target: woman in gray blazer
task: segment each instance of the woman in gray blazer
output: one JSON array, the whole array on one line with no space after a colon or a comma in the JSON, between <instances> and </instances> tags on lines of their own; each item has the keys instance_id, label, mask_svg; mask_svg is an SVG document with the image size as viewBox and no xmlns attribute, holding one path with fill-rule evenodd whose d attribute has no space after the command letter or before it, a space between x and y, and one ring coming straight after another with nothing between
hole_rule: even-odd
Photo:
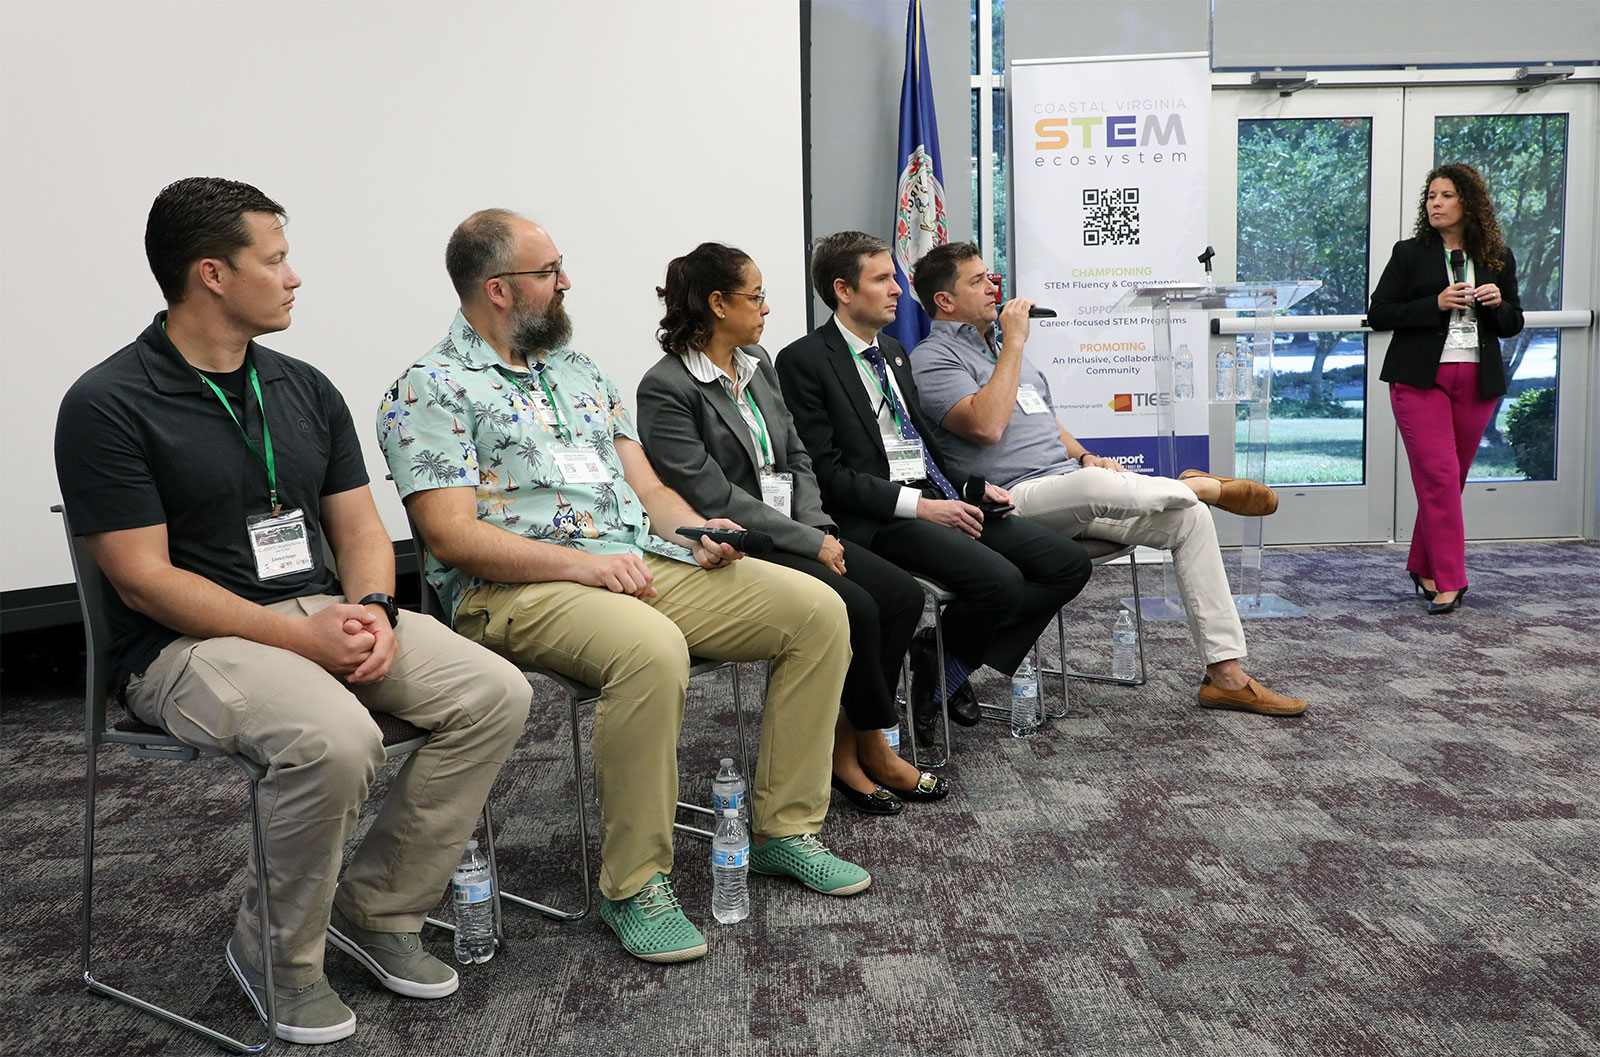
<instances>
[{"instance_id":1,"label":"woman in gray blazer","mask_svg":"<svg viewBox=\"0 0 1600 1057\"><path fill-rule=\"evenodd\" d=\"M899 724L892 692L923 607L923 592L910 575L864 548L842 541L821 505L819 487L782 397L776 374L759 342L768 310L760 271L744 252L708 242L669 263L665 286L657 290L667 309L657 336L665 354L639 382L638 403L641 440L658 475L704 516L725 518L772 535L776 549L763 559L820 578L841 595L848 609L853 656L844 685L833 753L833 786L853 804L869 814L898 814L905 800L937 800L949 794L949 781L918 770L891 750L883 731Z\"/></svg>"}]
</instances>

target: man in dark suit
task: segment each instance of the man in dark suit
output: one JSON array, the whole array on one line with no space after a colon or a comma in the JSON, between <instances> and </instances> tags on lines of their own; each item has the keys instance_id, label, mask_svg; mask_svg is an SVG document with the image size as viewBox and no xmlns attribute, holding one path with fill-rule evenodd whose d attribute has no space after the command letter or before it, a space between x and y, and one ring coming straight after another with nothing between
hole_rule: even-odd
<instances>
[{"instance_id":1,"label":"man in dark suit","mask_svg":"<svg viewBox=\"0 0 1600 1057\"><path fill-rule=\"evenodd\" d=\"M783 349L776 364L786 400L819 482L824 506L845 536L911 572L939 581L957 596L945 612L946 674L952 717L970 726L980 719L976 701L966 683L971 671L984 664L1010 675L1017 669L1051 617L1086 585L1092 567L1081 545L1025 521L965 502L940 468L942 456L923 415L904 346L879 331L894 319L899 294L888 244L871 235L847 230L817 240L811 267L814 288L835 314L814 331ZM919 723L926 731L938 710L932 640L924 635L913 647L913 705ZM983 504L1000 507L1010 502L1005 490L988 484Z\"/></svg>"}]
</instances>

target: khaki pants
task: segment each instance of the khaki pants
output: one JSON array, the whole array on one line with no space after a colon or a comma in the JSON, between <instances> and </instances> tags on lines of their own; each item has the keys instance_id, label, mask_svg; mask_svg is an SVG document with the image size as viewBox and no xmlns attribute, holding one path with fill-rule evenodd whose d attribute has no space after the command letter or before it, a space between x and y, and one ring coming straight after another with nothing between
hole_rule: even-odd
<instances>
[{"instance_id":1,"label":"khaki pants","mask_svg":"<svg viewBox=\"0 0 1600 1057\"><path fill-rule=\"evenodd\" d=\"M1177 480L1095 467L1030 479L1009 488L1018 513L1066 536L1095 538L1171 551L1180 594L1185 606L1191 637L1205 665L1246 656L1242 625L1229 588L1211 512L1187 486Z\"/></svg>"},{"instance_id":2,"label":"khaki pants","mask_svg":"<svg viewBox=\"0 0 1600 1057\"><path fill-rule=\"evenodd\" d=\"M298 654L235 637L177 639L128 685L126 700L134 714L197 747L222 754L240 753L269 767L260 789L276 984L303 988L321 977L325 934L345 841L385 752L371 712L388 712L430 732L426 745L407 758L339 886L339 906L357 926L379 931L416 932L446 887L496 775L525 726L532 690L516 667L452 633L434 619L407 612L398 619L396 655L388 675L377 684L353 687ZM253 874L239 910L236 935L250 961L260 964ZM308 615L343 599L319 594L272 605L279 612Z\"/></svg>"},{"instance_id":3,"label":"khaki pants","mask_svg":"<svg viewBox=\"0 0 1600 1057\"><path fill-rule=\"evenodd\" d=\"M753 558L713 571L644 553L658 596L647 600L565 581L520 585L488 584L466 593L455 616L456 630L523 665L548 668L601 689L594 725L593 753L603 822L601 892L608 899L624 899L638 892L655 872L670 873L673 863L672 828L678 791L676 747L683 715L690 655L717 660L748 661L772 659L757 765L750 792L754 833L774 838L818 832L829 805L833 732L850 653L846 610L840 597L817 579Z\"/></svg>"}]
</instances>

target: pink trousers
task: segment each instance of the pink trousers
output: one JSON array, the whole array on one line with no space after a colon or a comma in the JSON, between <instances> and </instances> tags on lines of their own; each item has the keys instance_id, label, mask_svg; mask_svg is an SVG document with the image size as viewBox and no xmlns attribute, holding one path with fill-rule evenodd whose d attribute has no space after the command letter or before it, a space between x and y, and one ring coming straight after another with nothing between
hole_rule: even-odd
<instances>
[{"instance_id":1,"label":"pink trousers","mask_svg":"<svg viewBox=\"0 0 1600 1057\"><path fill-rule=\"evenodd\" d=\"M1465 567L1465 534L1461 495L1470 468L1497 401L1479 397L1477 363L1443 363L1438 369L1435 388L1425 389L1399 383L1390 383L1391 406L1407 453L1418 509L1407 566L1417 576L1434 580L1440 592L1460 590L1468 585Z\"/></svg>"}]
</instances>

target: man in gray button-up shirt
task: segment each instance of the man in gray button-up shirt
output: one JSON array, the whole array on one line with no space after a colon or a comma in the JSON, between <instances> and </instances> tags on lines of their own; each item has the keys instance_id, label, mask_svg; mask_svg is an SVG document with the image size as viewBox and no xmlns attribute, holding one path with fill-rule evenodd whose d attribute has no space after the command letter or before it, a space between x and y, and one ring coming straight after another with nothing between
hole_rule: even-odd
<instances>
[{"instance_id":1,"label":"man in gray button-up shirt","mask_svg":"<svg viewBox=\"0 0 1600 1057\"><path fill-rule=\"evenodd\" d=\"M1092 537L1171 550L1193 640L1208 670L1198 694L1200 705L1284 716L1301 714L1307 702L1273 693L1248 676L1239 663L1246 653L1242 627L1229 589L1208 504L1248 516L1271 513L1276 507L1276 494L1258 482L1221 478L1190 469L1177 480L1128 472L1118 461L1091 453L1054 417L1048 380L1024 356L1031 302L1018 298L997 310L994 286L976 246L968 243L937 247L916 264L914 282L920 301L933 317L931 333L912 353L912 365L924 415L933 423L950 471L958 480L976 474L1007 488L1019 514L1070 537Z\"/></svg>"}]
</instances>

